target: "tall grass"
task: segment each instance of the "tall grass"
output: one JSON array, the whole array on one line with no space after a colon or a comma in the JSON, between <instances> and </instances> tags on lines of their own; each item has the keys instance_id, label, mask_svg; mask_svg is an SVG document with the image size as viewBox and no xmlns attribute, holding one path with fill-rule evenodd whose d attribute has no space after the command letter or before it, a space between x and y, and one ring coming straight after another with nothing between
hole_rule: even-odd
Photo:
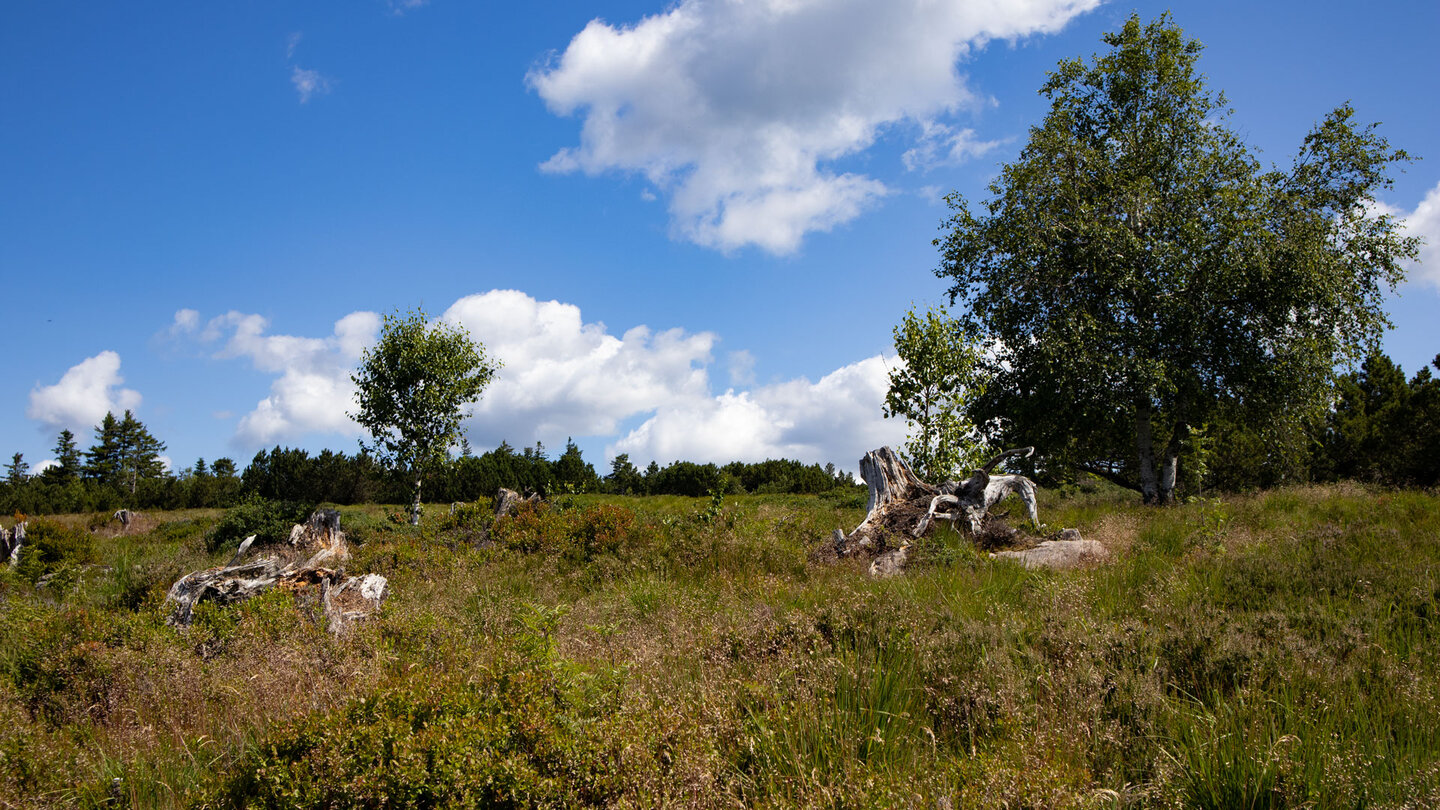
<instances>
[{"instance_id":1,"label":"tall grass","mask_svg":"<svg viewBox=\"0 0 1440 810\"><path fill-rule=\"evenodd\" d=\"M1440 807L1440 496L1345 485L1290 489L1151 510L1109 491L1042 493L1041 516L1052 526L1074 526L1111 548L1109 562L1069 573L1031 571L976 551L965 537L944 531L918 544L906 577L873 582L858 561L818 562L811 554L833 530L861 519L856 504L795 496L636 499L577 495L488 533L489 514L431 515L419 529L391 519L392 507L346 507L341 522L357 545L347 567L389 576L392 596L380 615L343 639L330 636L312 600L282 591L230 608L203 608L188 630L165 626L164 591L181 573L226 561L206 543L219 513L152 514L128 534L87 515L62 516L40 534L48 549L17 570L0 569L0 807L498 806Z\"/></svg>"}]
</instances>

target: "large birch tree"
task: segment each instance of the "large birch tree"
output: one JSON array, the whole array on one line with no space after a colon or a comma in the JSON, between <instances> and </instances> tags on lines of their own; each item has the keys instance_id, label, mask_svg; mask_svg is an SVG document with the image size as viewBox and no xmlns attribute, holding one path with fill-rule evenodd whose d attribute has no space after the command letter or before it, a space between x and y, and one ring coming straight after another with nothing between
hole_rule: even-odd
<instances>
[{"instance_id":1,"label":"large birch tree","mask_svg":"<svg viewBox=\"0 0 1440 810\"><path fill-rule=\"evenodd\" d=\"M1147 503L1166 503L1174 498L1178 462L1192 428L1204 425L1219 408L1240 409L1259 422L1294 423L1324 404L1336 368L1354 364L1376 346L1386 325L1383 296L1403 278L1402 261L1416 256L1418 243L1376 204L1375 192L1390 185L1389 170L1408 158L1342 104L1308 135L1290 170L1264 170L1232 129L1223 95L1210 92L1196 66L1203 46L1183 33L1166 14L1146 25L1133 15L1120 31L1106 36L1107 53L1061 62L1041 89L1051 108L1016 160L1004 166L977 213L963 197L951 194L952 215L936 243L943 255L936 274L951 281L951 302L964 304L966 325L998 348L987 360L990 383L969 409L972 422L1002 421L1001 444L1036 444L1039 465L1051 471L1086 469L1139 490Z\"/></svg>"}]
</instances>

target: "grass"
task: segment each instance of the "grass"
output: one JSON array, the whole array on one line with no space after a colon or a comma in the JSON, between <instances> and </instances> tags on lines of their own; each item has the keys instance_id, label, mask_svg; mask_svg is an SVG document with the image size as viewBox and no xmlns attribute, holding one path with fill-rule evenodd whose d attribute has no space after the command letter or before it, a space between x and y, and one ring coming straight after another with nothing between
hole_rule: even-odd
<instances>
[{"instance_id":1,"label":"grass","mask_svg":"<svg viewBox=\"0 0 1440 810\"><path fill-rule=\"evenodd\" d=\"M1346 485L1298 488L1148 510L1111 491L1042 493L1041 518L1107 544L1113 559L1092 569L1053 574L993 560L947 530L920 544L905 578L870 581L859 562L817 563L810 554L838 526L852 527L863 515L855 503L796 496L637 499L579 495L509 522L483 542L488 512L432 510L418 530L393 519L399 507L343 507L342 525L358 543L348 569L387 575L393 594L378 618L336 639L310 602L279 591L232 608L203 607L188 630L165 626L164 592L180 574L229 559L206 542L221 513L146 514L127 534L89 514L46 519L30 562L0 572L0 806L27 807L896 807L1427 807L1440 800L1440 496Z\"/></svg>"}]
</instances>

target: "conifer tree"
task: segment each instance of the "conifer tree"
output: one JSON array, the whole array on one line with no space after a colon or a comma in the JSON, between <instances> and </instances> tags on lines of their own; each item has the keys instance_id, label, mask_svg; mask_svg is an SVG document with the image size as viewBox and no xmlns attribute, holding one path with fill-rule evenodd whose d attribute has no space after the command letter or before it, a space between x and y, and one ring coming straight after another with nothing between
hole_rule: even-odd
<instances>
[{"instance_id":1,"label":"conifer tree","mask_svg":"<svg viewBox=\"0 0 1440 810\"><path fill-rule=\"evenodd\" d=\"M73 433L66 428L57 436L57 443L53 450L56 456L56 464L46 468L43 475L46 480L55 483L64 484L76 479L80 474L82 469L81 454L79 450Z\"/></svg>"},{"instance_id":2,"label":"conifer tree","mask_svg":"<svg viewBox=\"0 0 1440 810\"><path fill-rule=\"evenodd\" d=\"M22 453L16 452L13 456L11 462L6 465L7 479L10 484L15 485L23 483L28 473L29 465L24 461Z\"/></svg>"}]
</instances>

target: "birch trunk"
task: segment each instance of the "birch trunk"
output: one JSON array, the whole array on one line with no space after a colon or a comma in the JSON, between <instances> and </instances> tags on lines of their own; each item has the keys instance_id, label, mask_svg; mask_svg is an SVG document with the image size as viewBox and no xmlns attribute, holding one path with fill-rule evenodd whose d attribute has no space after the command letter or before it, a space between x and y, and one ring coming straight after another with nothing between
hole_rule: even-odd
<instances>
[{"instance_id":1,"label":"birch trunk","mask_svg":"<svg viewBox=\"0 0 1440 810\"><path fill-rule=\"evenodd\" d=\"M1172 432L1172 436L1164 451L1159 472L1159 503L1168 505L1174 503L1178 466L1178 457L1182 446L1189 433L1188 426L1182 423L1178 423Z\"/></svg>"}]
</instances>

